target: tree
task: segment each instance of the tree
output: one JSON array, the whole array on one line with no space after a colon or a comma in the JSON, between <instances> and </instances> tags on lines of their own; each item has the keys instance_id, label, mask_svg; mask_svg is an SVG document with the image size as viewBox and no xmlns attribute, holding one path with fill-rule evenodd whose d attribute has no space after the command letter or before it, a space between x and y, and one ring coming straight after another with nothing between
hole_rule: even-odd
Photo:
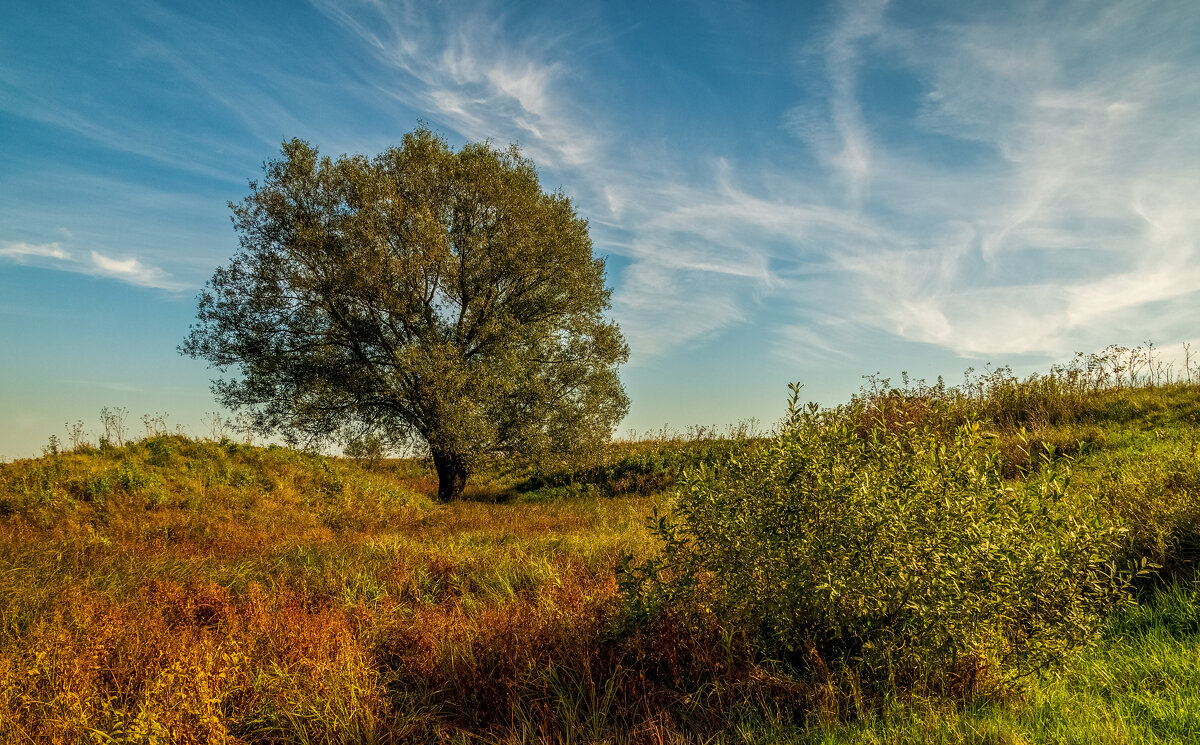
<instances>
[{"instance_id":1,"label":"tree","mask_svg":"<svg viewBox=\"0 0 1200 745\"><path fill-rule=\"evenodd\" d=\"M440 500L460 498L469 473L487 458L572 456L606 440L629 406L615 369L629 354L618 326L602 315L610 306L603 259L594 257L587 224L564 194L542 192L534 165L514 146L498 150L489 143L472 143L455 152L441 137L421 126L379 156L319 157L317 149L298 139L283 144L282 157L264 164L265 179L240 203L229 203L241 247L227 266L218 268L198 298L198 316L180 350L225 372L235 367L241 375L213 380L213 391L224 406L250 411L254 427L265 434L280 433L289 444L313 446L377 433L392 447L413 442L427 446L438 474Z\"/></svg>"}]
</instances>

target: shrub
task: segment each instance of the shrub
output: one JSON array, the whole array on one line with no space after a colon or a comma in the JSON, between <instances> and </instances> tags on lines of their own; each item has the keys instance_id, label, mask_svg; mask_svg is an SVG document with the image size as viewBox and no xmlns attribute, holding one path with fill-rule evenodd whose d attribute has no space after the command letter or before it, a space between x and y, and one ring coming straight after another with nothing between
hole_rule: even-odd
<instances>
[{"instance_id":1,"label":"shrub","mask_svg":"<svg viewBox=\"0 0 1200 745\"><path fill-rule=\"evenodd\" d=\"M1105 431L1095 425L1067 425L1048 426L1036 432L1030 432L1024 429L999 433L992 441L999 460L1002 475L1009 479L1025 477L1035 472L1044 464L1063 457L1080 458L1102 450L1107 446L1108 437Z\"/></svg>"},{"instance_id":2,"label":"shrub","mask_svg":"<svg viewBox=\"0 0 1200 745\"><path fill-rule=\"evenodd\" d=\"M716 465L733 454L753 445L756 436L750 429L751 423L732 430L724 437L718 437L712 429L697 428L684 436L676 435L635 443L613 443L602 453L597 454L594 462L556 468L537 468L514 488L521 493L537 492L546 497L655 495L670 489L681 471L699 465Z\"/></svg>"},{"instance_id":3,"label":"shrub","mask_svg":"<svg viewBox=\"0 0 1200 745\"><path fill-rule=\"evenodd\" d=\"M164 436L156 436L145 440L144 445L149 453L147 461L151 466L164 467L169 466L173 449L171 438Z\"/></svg>"},{"instance_id":4,"label":"shrub","mask_svg":"<svg viewBox=\"0 0 1200 745\"><path fill-rule=\"evenodd\" d=\"M68 481L67 487L71 495L86 502L102 502L103 498L113 492L113 481L111 475L107 472L88 474L88 475Z\"/></svg>"},{"instance_id":5,"label":"shrub","mask_svg":"<svg viewBox=\"0 0 1200 745\"><path fill-rule=\"evenodd\" d=\"M130 495L135 495L145 488L155 483L154 477L148 473L135 461L127 459L121 461L118 466L116 476L117 483L124 492Z\"/></svg>"},{"instance_id":6,"label":"shrub","mask_svg":"<svg viewBox=\"0 0 1200 745\"><path fill-rule=\"evenodd\" d=\"M349 438L343 447L343 454L347 457L360 462L365 462L373 466L386 456L385 443L381 437L375 434L366 434Z\"/></svg>"},{"instance_id":7,"label":"shrub","mask_svg":"<svg viewBox=\"0 0 1200 745\"><path fill-rule=\"evenodd\" d=\"M624 570L623 583L634 619L647 620L666 607L716 613L731 628L748 635L759 654L801 670L845 664L867 684L887 683L905 688L970 691L986 680L1003 684L1055 662L1092 638L1106 609L1126 597L1126 584L1111 562L1122 531L1097 519L1098 511L1067 497L1070 473L1063 461L1046 462L1037 478L1008 486L977 424L960 427L949 441L927 427L889 428L883 423L863 435L862 411L853 406L829 410L798 406L795 386L782 434L720 467L691 469L681 477L672 512L652 527L665 544L661 558Z\"/></svg>"}]
</instances>

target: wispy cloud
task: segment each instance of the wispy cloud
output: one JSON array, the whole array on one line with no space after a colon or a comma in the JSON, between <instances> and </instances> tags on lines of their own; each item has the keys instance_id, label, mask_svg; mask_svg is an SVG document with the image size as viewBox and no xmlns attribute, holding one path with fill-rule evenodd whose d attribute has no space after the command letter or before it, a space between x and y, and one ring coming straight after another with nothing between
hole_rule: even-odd
<instances>
[{"instance_id":1,"label":"wispy cloud","mask_svg":"<svg viewBox=\"0 0 1200 745\"><path fill-rule=\"evenodd\" d=\"M363 4L324 0L312 0L315 7L358 37L377 58L391 67L396 74L375 84L381 92L420 110L426 110L464 136L474 140L497 139L520 142L537 162L553 167L577 167L591 162L596 157L599 135L583 123L581 114L571 110L569 85L571 72L555 55L563 56L563 40L551 34L515 30L506 25L506 14L486 4L468 9L452 3L435 6L418 2Z\"/></svg>"},{"instance_id":2,"label":"wispy cloud","mask_svg":"<svg viewBox=\"0 0 1200 745\"><path fill-rule=\"evenodd\" d=\"M1096 15L1073 3L1024 7L1021 13L980 15L966 10L939 24L908 27L899 9L881 0L846 1L822 37L805 45L819 59L805 71L824 76L815 95L788 110L780 124L807 145L823 172L793 174L731 152L693 152L690 164L646 142L611 139L604 132L613 125L572 85L586 73L570 65L564 36L516 28L502 12L405 3L360 4L315 0L315 4L396 73L377 84L383 92L426 109L468 139L516 140L539 163L566 178L589 215L600 247L628 261L614 295L614 309L631 341L635 362L747 321L774 325L782 334L831 351L846 329L875 327L907 340L936 344L964 355L1035 353L1057 355L1122 332L1119 322L1146 326L1150 307L1187 298L1198 279L1195 212L1170 195L1196 193L1197 149L1189 107L1170 104L1200 89L1175 63L1169 45L1132 56L1122 35L1134 26L1144 39L1172 25L1171 13L1127 3ZM882 65L911 78L917 100L879 102L878 89L863 85ZM763 317L764 298L792 298L793 317ZM893 105L900 113L879 117L880 106ZM1178 28L1168 38L1187 39Z\"/></svg>"},{"instance_id":3,"label":"wispy cloud","mask_svg":"<svg viewBox=\"0 0 1200 745\"><path fill-rule=\"evenodd\" d=\"M848 153L861 133L861 103L836 91L851 92L855 65L866 64L846 45L864 30L877 35L895 64L926 85L917 115L902 131L870 139L870 168L847 167L847 159L826 159L834 172L869 177L871 201L858 219L877 226L888 241L848 242L833 259L841 271L837 280L848 292L839 314L914 341L936 344L969 356L1035 353L1053 356L1157 332L1161 340L1185 333L1165 307L1178 302L1195 311L1200 284L1200 215L1189 196L1200 192L1200 142L1191 123L1196 111L1179 102L1200 100L1197 80L1173 59L1198 24L1178 6L1118 5L1096 15L1073 3L1028 7L1028 15L966 19L923 30L919 40L897 20L873 15L879 5L850 3L828 46L831 96L828 114ZM811 144L812 112L792 113L785 123ZM940 141L948 152L962 152L965 163L942 157L932 146ZM923 151L904 147L905 137L926 137ZM1130 38L1144 45L1131 54Z\"/></svg>"},{"instance_id":4,"label":"wispy cloud","mask_svg":"<svg viewBox=\"0 0 1200 745\"><path fill-rule=\"evenodd\" d=\"M864 117L858 89L864 48L884 31L883 19L888 0L862 0L846 4L836 23L821 43L812 45L820 61L811 68L824 74L824 84L812 98L789 109L784 118L784 126L807 145L844 190L848 209L860 209L870 184L875 146L869 126Z\"/></svg>"},{"instance_id":5,"label":"wispy cloud","mask_svg":"<svg viewBox=\"0 0 1200 745\"><path fill-rule=\"evenodd\" d=\"M211 163L212 154L228 147L224 141L194 137L193 133L162 131L145 123L125 119L123 113L103 104L95 104L86 112L79 110L78 104L68 105L49 95L5 79L0 68L0 108L44 125L85 138L105 148L147 159L172 168L219 180L233 180L230 173Z\"/></svg>"},{"instance_id":6,"label":"wispy cloud","mask_svg":"<svg viewBox=\"0 0 1200 745\"><path fill-rule=\"evenodd\" d=\"M288 51L268 40L251 54L257 76L229 70L238 41L222 41L221 21L200 21L150 2L138 8L139 24L123 24L121 63L156 72L136 95L150 98L170 82L204 103L205 126L162 135L100 96L81 105L49 93L36 71L0 71L0 97L6 110L185 171L241 180L227 165L261 159L260 147L294 134L311 137L328 153L388 144L419 115L468 139L517 143L589 216L598 249L620 258L613 307L633 347L635 363L746 323L769 328L788 342L833 355L845 337L866 329L972 356L1036 353L1053 356L1133 336L1179 337L1195 312L1200 284L1200 215L1191 203L1200 191L1200 136L1195 127L1200 78L1193 73L1200 19L1185 3L1023 3L1002 14L974 4L947 3L932 10L878 0L836 2L828 24L798 31L793 59L796 99L780 98L769 126L653 98L671 93L668 84L615 104L614 88L654 73L625 68L626 80L606 68L633 64L611 40L619 32L589 18L614 18L589 9L525 14L516 6L409 0L309 0L323 18L320 40L351 45L300 72L270 61ZM175 289L224 256L167 249L116 240L117 225L93 225L55 242L0 243L0 258L102 276L143 286ZM631 124L626 102L663 107ZM354 111L324 119L307 115L316 109ZM352 120L359 110L378 117L365 126ZM234 129L241 146L220 143Z\"/></svg>"},{"instance_id":7,"label":"wispy cloud","mask_svg":"<svg viewBox=\"0 0 1200 745\"><path fill-rule=\"evenodd\" d=\"M19 261L30 258L45 258L61 260L67 260L70 256L61 246L60 242L54 242L38 244L32 244L25 242L2 242L0 246L0 256L12 260Z\"/></svg>"},{"instance_id":8,"label":"wispy cloud","mask_svg":"<svg viewBox=\"0 0 1200 745\"><path fill-rule=\"evenodd\" d=\"M698 178L694 184L632 184L635 195L621 217L634 235L628 244L615 249L633 261L614 297L615 310L635 350L643 360L668 352L675 347L762 316L761 300L825 279L837 266L830 255L836 247L884 241L876 227L851 213L816 202L816 195L800 188L792 201L782 194L773 199L753 193L733 181L728 163L717 163L717 175L711 179Z\"/></svg>"},{"instance_id":9,"label":"wispy cloud","mask_svg":"<svg viewBox=\"0 0 1200 745\"><path fill-rule=\"evenodd\" d=\"M90 251L86 259L82 259L63 248L60 242L33 244L26 242L0 242L0 259L22 264L30 264L60 270L95 276L107 277L143 287L175 291L185 289L187 285L174 279L163 269L149 265L134 257L116 258L94 250Z\"/></svg>"},{"instance_id":10,"label":"wispy cloud","mask_svg":"<svg viewBox=\"0 0 1200 745\"><path fill-rule=\"evenodd\" d=\"M582 93L597 83L571 53L589 32L521 26L497 7L313 0L316 7L352 35L394 74L375 81L376 89L434 117L466 138L518 141L533 159L566 180L592 222L597 245L625 260L613 307L633 346L635 362L746 322L772 326L782 336L832 355L842 335L869 328L973 356L1034 353L1055 356L1153 330L1176 337L1200 287L1200 217L1186 196L1200 191L1200 141L1192 124L1200 83L1179 61L1196 52L1197 16L1181 5L1110 4L1101 11L1085 3L1028 4L1009 14L962 6L936 18L905 16L912 9L880 0L846 0L817 39L804 40L812 94L786 111L780 125L806 145L818 169L795 173L729 148L680 154L643 137L613 137L615 119ZM881 73L908 79L910 86L885 95L877 82Z\"/></svg>"},{"instance_id":11,"label":"wispy cloud","mask_svg":"<svg viewBox=\"0 0 1200 745\"><path fill-rule=\"evenodd\" d=\"M846 360L853 357L848 341L858 336L859 329L852 323L838 317L814 313L808 322L779 326L773 351L777 357L798 365L810 364L814 361Z\"/></svg>"},{"instance_id":12,"label":"wispy cloud","mask_svg":"<svg viewBox=\"0 0 1200 745\"><path fill-rule=\"evenodd\" d=\"M172 281L164 271L156 267L148 266L135 258L129 258L119 259L107 256L96 251L91 251L90 255L92 267L97 274L108 276L140 286L164 289L178 289L178 284Z\"/></svg>"}]
</instances>

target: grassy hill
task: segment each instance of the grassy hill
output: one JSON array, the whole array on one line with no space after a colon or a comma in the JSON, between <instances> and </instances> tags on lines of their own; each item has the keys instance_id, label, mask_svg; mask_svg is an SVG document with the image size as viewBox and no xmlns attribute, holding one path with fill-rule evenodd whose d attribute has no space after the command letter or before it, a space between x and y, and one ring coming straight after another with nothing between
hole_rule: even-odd
<instances>
[{"instance_id":1,"label":"grassy hill","mask_svg":"<svg viewBox=\"0 0 1200 745\"><path fill-rule=\"evenodd\" d=\"M875 381L843 408L809 412L808 430L762 435L741 431L615 444L590 465L485 476L460 503L438 505L432 471L417 460L365 462L159 433L119 447L50 447L43 457L0 465L0 741L16 743L316 742L973 742L1195 742L1200 736L1200 591L1191 576L1200 551L1200 459L1197 455L1200 385L1095 374L1079 368L1019 381L1002 369L957 387ZM904 646L927 642L864 611L872 597L890 598L887 582L859 584L853 603L833 592L819 605L808 590L785 613L815 613L795 637L782 636L759 600L731 591L743 571L688 541L727 515L757 515L736 539L765 541L762 523L802 513L826 484L854 484L890 531L892 558L950 524L966 496L921 502L929 528L887 521L896 510L914 510L913 493L1014 494L1091 537L1087 567L1110 567L1114 602L1077 605L1101 615L1071 620L1094 630L1027 675L996 657L1040 633L1014 606L971 617L970 647L972 664L903 675ZM778 544L799 572L817 543L779 534L768 549L746 542L743 555L773 557ZM763 484L714 517L687 510L689 492L723 500L752 478ZM978 479L964 487L942 461L962 443ZM873 488L892 479L883 452L916 480L911 488ZM945 584L928 573L901 586L907 608L913 586L936 595ZM770 490L786 496L784 512L769 512L754 500ZM853 449L863 460L836 478L822 476ZM841 504L860 505L844 496L812 514L828 522ZM860 644L896 644L873 658L846 640ZM1050 549L1071 559L1069 541L1055 532ZM784 482L770 468L784 456L794 458ZM672 563L672 550L697 553L699 564ZM931 599L931 635L948 615ZM774 583L779 570L755 569L752 582ZM977 571L960 556L944 559L956 571ZM858 523L826 522L828 536ZM837 641L820 633L837 616ZM846 581L868 572L850 563ZM984 497L972 521L995 504ZM689 565L694 586L680 590Z\"/></svg>"}]
</instances>

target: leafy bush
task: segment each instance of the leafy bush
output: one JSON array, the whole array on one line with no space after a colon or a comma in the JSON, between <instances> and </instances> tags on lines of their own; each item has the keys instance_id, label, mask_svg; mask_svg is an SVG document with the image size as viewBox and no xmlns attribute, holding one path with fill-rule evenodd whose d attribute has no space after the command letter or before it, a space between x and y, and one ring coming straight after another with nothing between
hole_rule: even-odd
<instances>
[{"instance_id":1,"label":"leafy bush","mask_svg":"<svg viewBox=\"0 0 1200 745\"><path fill-rule=\"evenodd\" d=\"M143 444L149 453L147 461L150 465L158 467L165 467L170 464L171 456L174 449L173 445L172 438L164 435L160 435L143 440Z\"/></svg>"},{"instance_id":2,"label":"leafy bush","mask_svg":"<svg viewBox=\"0 0 1200 745\"><path fill-rule=\"evenodd\" d=\"M1067 425L1084 422L1138 423L1142 426L1157 426L1167 421L1183 421L1200 417L1200 398L1190 381L1195 371L1189 364L1184 375L1174 376L1151 345L1132 348L1111 346L1096 354L1078 354L1067 364L1054 366L1047 374L1032 374L1021 379L1008 365L980 371L966 370L962 384L949 387L940 376L934 384L909 379L907 373L901 373L902 386L893 388L891 380L876 374L865 376L867 383L852 401L867 427L881 423L890 431L898 427L933 425L943 429L981 420L1002 432L1014 433L1020 430L1070 429Z\"/></svg>"},{"instance_id":3,"label":"leafy bush","mask_svg":"<svg viewBox=\"0 0 1200 745\"><path fill-rule=\"evenodd\" d=\"M100 502L114 490L112 476L107 472L88 474L82 477L71 479L67 484L68 491L72 496L87 502Z\"/></svg>"},{"instance_id":4,"label":"leafy bush","mask_svg":"<svg viewBox=\"0 0 1200 745\"><path fill-rule=\"evenodd\" d=\"M719 467L690 469L681 476L672 512L652 527L666 545L660 558L639 566L625 566L622 582L635 619L647 620L665 607L717 614L727 626L746 634L761 654L799 669L846 664L865 681L926 689L969 691L984 682L1004 683L1053 663L1092 638L1106 609L1126 597L1126 583L1111 564L1122 530L1101 522L1098 511L1067 494L1071 474L1062 461L1045 462L1037 478L1009 486L976 424L960 427L949 441L928 427L888 428L885 421L863 434L861 408L851 406L830 410L798 406L795 386L782 434Z\"/></svg>"},{"instance_id":5,"label":"leafy bush","mask_svg":"<svg viewBox=\"0 0 1200 745\"><path fill-rule=\"evenodd\" d=\"M139 494L143 489L154 484L156 480L153 475L147 472L135 460L125 459L120 462L117 468L116 477L117 483L124 492L131 495Z\"/></svg>"},{"instance_id":6,"label":"leafy bush","mask_svg":"<svg viewBox=\"0 0 1200 745\"><path fill-rule=\"evenodd\" d=\"M554 469L537 469L515 487L520 493L539 492L547 496L618 496L659 494L671 488L682 470L702 465L714 466L753 443L755 438L748 425L744 425L738 430L732 430L722 438L710 429L699 428L685 435L666 436L642 442L613 443L598 457L598 462Z\"/></svg>"},{"instance_id":7,"label":"leafy bush","mask_svg":"<svg viewBox=\"0 0 1200 745\"><path fill-rule=\"evenodd\" d=\"M998 456L1002 475L1007 479L1021 478L1034 473L1045 464L1064 457L1075 459L1084 457L1100 451L1107 447L1108 437L1104 430L1094 425L1049 425L1036 432L1029 432L1023 428L1016 431L1000 432L993 440L992 445Z\"/></svg>"},{"instance_id":8,"label":"leafy bush","mask_svg":"<svg viewBox=\"0 0 1200 745\"><path fill-rule=\"evenodd\" d=\"M365 461L373 466L386 456L386 447L382 438L375 434L366 434L349 438L343 448L343 454L347 457L361 462Z\"/></svg>"}]
</instances>

